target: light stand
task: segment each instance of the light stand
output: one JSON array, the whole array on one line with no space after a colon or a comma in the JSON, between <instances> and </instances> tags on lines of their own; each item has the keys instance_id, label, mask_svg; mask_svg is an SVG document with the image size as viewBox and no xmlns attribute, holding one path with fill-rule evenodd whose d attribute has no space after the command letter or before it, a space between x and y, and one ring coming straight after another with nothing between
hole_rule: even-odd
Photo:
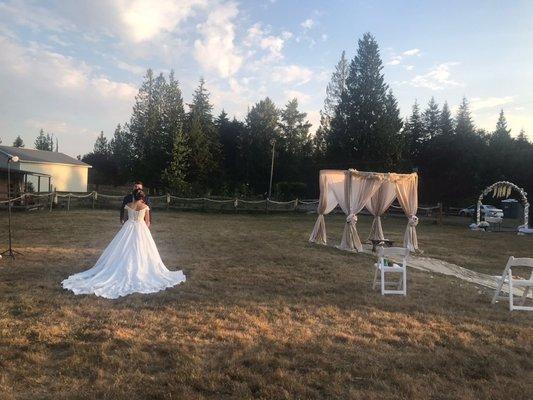
<instances>
[{"instance_id":1,"label":"light stand","mask_svg":"<svg viewBox=\"0 0 533 400\"><path fill-rule=\"evenodd\" d=\"M272 142L272 155L271 162L270 179L268 195L268 198L270 201L272 190L273 173L274 167L274 161L275 151L276 139L273 139Z\"/></svg>"},{"instance_id":2,"label":"light stand","mask_svg":"<svg viewBox=\"0 0 533 400\"><path fill-rule=\"evenodd\" d=\"M8 164L7 168L8 172L8 191L7 189L8 195L8 228L9 248L0 254L11 258L15 260L15 255L21 255L23 254L17 251L12 248L12 243L11 220L11 211L12 207L11 200L11 182L10 175L11 163L18 162L20 157L14 156L10 156L8 159Z\"/></svg>"}]
</instances>

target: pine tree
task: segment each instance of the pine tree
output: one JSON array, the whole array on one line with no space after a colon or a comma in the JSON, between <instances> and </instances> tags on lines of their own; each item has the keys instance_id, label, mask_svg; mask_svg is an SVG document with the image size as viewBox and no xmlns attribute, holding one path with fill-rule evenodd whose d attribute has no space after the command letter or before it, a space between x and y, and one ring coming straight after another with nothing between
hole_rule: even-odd
<instances>
[{"instance_id":1,"label":"pine tree","mask_svg":"<svg viewBox=\"0 0 533 400\"><path fill-rule=\"evenodd\" d=\"M439 134L440 118L441 118L438 104L436 103L434 98L432 97L429 102L427 107L422 114L422 118L424 134L425 139L429 140Z\"/></svg>"},{"instance_id":2,"label":"pine tree","mask_svg":"<svg viewBox=\"0 0 533 400\"><path fill-rule=\"evenodd\" d=\"M307 119L307 113L299 111L297 98L295 98L287 103L285 107L280 113L280 126L279 163L278 161L280 175L283 176L285 181L302 183L305 179L307 175L304 171L309 168L312 155L311 148L312 145L309 132L311 125ZM290 187L286 189L292 190Z\"/></svg>"},{"instance_id":3,"label":"pine tree","mask_svg":"<svg viewBox=\"0 0 533 400\"><path fill-rule=\"evenodd\" d=\"M381 164L377 167L381 167L385 170L392 170L397 168L400 166L404 143L401 131L403 126L403 122L400 114L400 110L396 99L391 89L389 91L385 100L385 112L380 124L379 136L380 140L379 147L382 153Z\"/></svg>"},{"instance_id":4,"label":"pine tree","mask_svg":"<svg viewBox=\"0 0 533 400\"><path fill-rule=\"evenodd\" d=\"M110 150L109 145L107 139L104 135L103 131L102 130L100 134L97 138L94 145L93 153L98 154L106 155L110 154Z\"/></svg>"},{"instance_id":5,"label":"pine tree","mask_svg":"<svg viewBox=\"0 0 533 400\"><path fill-rule=\"evenodd\" d=\"M445 102L442 111L440 115L438 130L438 135L446 135L450 136L454 134L455 130L454 128L454 124L449 107L447 102Z\"/></svg>"},{"instance_id":6,"label":"pine tree","mask_svg":"<svg viewBox=\"0 0 533 400\"><path fill-rule=\"evenodd\" d=\"M13 147L23 148L25 146L23 141L20 135L19 134L13 143Z\"/></svg>"},{"instance_id":7,"label":"pine tree","mask_svg":"<svg viewBox=\"0 0 533 400\"><path fill-rule=\"evenodd\" d=\"M420 113L420 109L416 100L412 108L412 112L410 116L407 120L404 128L405 146L405 158L410 159L413 166L418 166L420 159L420 155L422 154L426 140L424 132L424 125Z\"/></svg>"},{"instance_id":8,"label":"pine tree","mask_svg":"<svg viewBox=\"0 0 533 400\"><path fill-rule=\"evenodd\" d=\"M500 142L505 141L509 141L511 140L511 136L510 134L511 130L507 128L507 123L503 110L503 108L500 112L498 122L497 120L496 128L491 138L492 141L498 141Z\"/></svg>"},{"instance_id":9,"label":"pine tree","mask_svg":"<svg viewBox=\"0 0 533 400\"><path fill-rule=\"evenodd\" d=\"M209 93L205 87L205 82L202 77L198 86L193 95L192 103L189 106L190 110L187 116L187 145L189 149L188 166L188 180L193 186L195 192L203 194L221 184L220 157L220 142L218 137L218 133L213 122L212 110L213 108L209 100Z\"/></svg>"},{"instance_id":10,"label":"pine tree","mask_svg":"<svg viewBox=\"0 0 533 400\"><path fill-rule=\"evenodd\" d=\"M52 151L53 151L54 147L54 145L53 134L47 133L49 134L45 134L44 130L40 128L39 134L35 141L35 149L39 150Z\"/></svg>"},{"instance_id":11,"label":"pine tree","mask_svg":"<svg viewBox=\"0 0 533 400\"><path fill-rule=\"evenodd\" d=\"M339 167L353 167L353 160L357 160L359 168L383 168L383 151L387 149L382 144L394 142L399 138L399 123L391 123L395 118L396 106L392 111L393 115L387 117L387 95L394 96L389 92L382 73L383 66L377 42L371 34L367 33L358 42L357 53L350 64L346 84L346 92L342 94L334 116L331 122L331 133L327 136L329 159ZM392 103L389 98L389 108Z\"/></svg>"},{"instance_id":12,"label":"pine tree","mask_svg":"<svg viewBox=\"0 0 533 400\"><path fill-rule=\"evenodd\" d=\"M516 140L521 144L529 143L529 141L524 129L522 128L519 133Z\"/></svg>"},{"instance_id":13,"label":"pine tree","mask_svg":"<svg viewBox=\"0 0 533 400\"><path fill-rule=\"evenodd\" d=\"M185 116L181 91L178 81L174 77L174 72L171 70L163 101L163 131L161 137L162 145L162 158L160 164L163 171L162 180L164 185L170 190L184 192L188 186L186 180L186 174L188 151L184 130Z\"/></svg>"},{"instance_id":14,"label":"pine tree","mask_svg":"<svg viewBox=\"0 0 533 400\"><path fill-rule=\"evenodd\" d=\"M154 172L150 165L153 160L151 157L153 150L152 141L157 131L160 127L161 120L158 107L154 76L152 70L148 69L137 95L129 125L129 130L133 144L134 150L132 156L133 175L138 179L142 180L148 187L153 185Z\"/></svg>"},{"instance_id":15,"label":"pine tree","mask_svg":"<svg viewBox=\"0 0 533 400\"><path fill-rule=\"evenodd\" d=\"M467 97L463 97L462 101L459 107L456 118L456 123L455 130L456 134L463 135L471 135L475 134L475 127L473 122L471 116L469 108L469 104L466 98Z\"/></svg>"},{"instance_id":16,"label":"pine tree","mask_svg":"<svg viewBox=\"0 0 533 400\"><path fill-rule=\"evenodd\" d=\"M257 193L266 193L268 190L271 158L273 141L275 140L280 144L279 121L279 112L271 99L267 97L254 105L249 111L246 117L247 133L243 138L241 144L245 157L244 162L244 166L246 173L245 184L251 187ZM275 169L275 177L277 173Z\"/></svg>"},{"instance_id":17,"label":"pine tree","mask_svg":"<svg viewBox=\"0 0 533 400\"><path fill-rule=\"evenodd\" d=\"M129 127L126 125L123 129L119 123L114 131L114 135L109 144L109 150L117 166L117 174L114 180L115 184L123 184L134 179L132 170L133 166L134 151L132 138L129 131Z\"/></svg>"},{"instance_id":18,"label":"pine tree","mask_svg":"<svg viewBox=\"0 0 533 400\"><path fill-rule=\"evenodd\" d=\"M335 68L335 70L332 74L331 79L326 88L326 96L323 109L321 113L321 116L323 120L321 124L324 130L329 129L329 125L336 112L337 107L341 100L341 98L346 91L346 80L348 76L348 62L345 56L345 51L343 51L340 59Z\"/></svg>"}]
</instances>

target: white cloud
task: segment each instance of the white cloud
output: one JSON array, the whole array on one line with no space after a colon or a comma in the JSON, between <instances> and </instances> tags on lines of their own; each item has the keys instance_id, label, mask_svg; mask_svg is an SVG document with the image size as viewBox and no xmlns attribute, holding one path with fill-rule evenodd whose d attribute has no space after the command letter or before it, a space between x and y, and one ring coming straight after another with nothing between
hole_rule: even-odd
<instances>
[{"instance_id":1,"label":"white cloud","mask_svg":"<svg viewBox=\"0 0 533 400\"><path fill-rule=\"evenodd\" d=\"M425 74L416 76L409 82L412 86L417 87L427 88L433 90L441 90L448 87L458 86L462 86L462 84L451 79L451 73L450 71L451 67L458 65L460 63L454 62L446 62L438 65Z\"/></svg>"},{"instance_id":2,"label":"white cloud","mask_svg":"<svg viewBox=\"0 0 533 400\"><path fill-rule=\"evenodd\" d=\"M132 1L120 0L113 2L118 9L119 17L128 36L134 42L141 42L150 40L162 33L175 31L179 24L192 15L196 7L203 7L207 4L205 0L185 0L178 2L170 0L160 0L156 1L146 0L136 0Z\"/></svg>"},{"instance_id":3,"label":"white cloud","mask_svg":"<svg viewBox=\"0 0 533 400\"><path fill-rule=\"evenodd\" d=\"M226 78L230 77L236 73L242 65L243 59L234 44L235 34L235 29L233 21L237 16L239 11L236 3L231 2L223 4L217 6L211 10L208 16L207 21L199 26L199 30L204 38L195 41L194 45L195 51L194 50L195 57L202 67L209 71L213 71L217 72L219 76Z\"/></svg>"},{"instance_id":4,"label":"white cloud","mask_svg":"<svg viewBox=\"0 0 533 400\"><path fill-rule=\"evenodd\" d=\"M49 50L37 44L26 45L0 35L0 54L9 54L10 58L0 57L0 92L9 97L10 101L0 103L0 114L10 116L10 123L4 125L9 129L4 135L15 136L20 133L29 144L37 126L48 129L58 135L61 148L71 153L83 152L92 145L93 138L87 134L103 129L109 132L117 123L127 121L137 90L135 86L125 82L115 81L101 74L99 69L84 62Z\"/></svg>"},{"instance_id":5,"label":"white cloud","mask_svg":"<svg viewBox=\"0 0 533 400\"><path fill-rule=\"evenodd\" d=\"M481 98L477 97L470 99L470 107L472 111L476 111L484 109L488 109L502 106L511 103L515 100L513 96L505 96L503 97L493 97Z\"/></svg>"},{"instance_id":6,"label":"white cloud","mask_svg":"<svg viewBox=\"0 0 533 400\"><path fill-rule=\"evenodd\" d=\"M243 42L245 46L252 48L257 47L262 50L267 52L267 55L265 59L261 60L262 63L266 62L270 62L283 59L283 55L282 51L287 40L291 39L293 36L292 32L288 31L284 31L279 35L272 35L269 28L263 28L260 23L256 23L252 27L248 29L247 34Z\"/></svg>"},{"instance_id":7,"label":"white cloud","mask_svg":"<svg viewBox=\"0 0 533 400\"><path fill-rule=\"evenodd\" d=\"M306 83L310 81L313 75L313 73L310 69L292 64L294 65L279 66L274 68L272 75L272 80L276 82L280 82L285 84L292 83L299 85Z\"/></svg>"},{"instance_id":8,"label":"white cloud","mask_svg":"<svg viewBox=\"0 0 533 400\"><path fill-rule=\"evenodd\" d=\"M420 53L420 49L416 48L415 48L403 52L402 55L405 56L410 56L419 55Z\"/></svg>"},{"instance_id":9,"label":"white cloud","mask_svg":"<svg viewBox=\"0 0 533 400\"><path fill-rule=\"evenodd\" d=\"M315 23L313 19L309 18L308 18L300 24L302 28L307 29L311 29L314 25Z\"/></svg>"},{"instance_id":10,"label":"white cloud","mask_svg":"<svg viewBox=\"0 0 533 400\"><path fill-rule=\"evenodd\" d=\"M402 60L403 60L408 57L417 56L421 55L420 54L420 49L416 48L408 50L407 50L403 52L399 55L392 55L390 61L385 64L393 66L401 64Z\"/></svg>"}]
</instances>

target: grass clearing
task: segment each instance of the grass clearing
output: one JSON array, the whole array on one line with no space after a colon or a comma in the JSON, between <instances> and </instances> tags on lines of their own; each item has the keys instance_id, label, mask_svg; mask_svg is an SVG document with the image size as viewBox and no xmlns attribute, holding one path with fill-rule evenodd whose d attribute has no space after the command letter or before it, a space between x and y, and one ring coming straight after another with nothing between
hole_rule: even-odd
<instances>
[{"instance_id":1,"label":"grass clearing","mask_svg":"<svg viewBox=\"0 0 533 400\"><path fill-rule=\"evenodd\" d=\"M256 215L155 212L153 234L165 264L171 269L184 269L188 282L175 288L152 295L133 295L113 301L90 296L76 296L60 288L61 279L91 267L119 228L117 211L85 211L14 214L15 247L25 254L14 262L6 259L0 260L0 391L2 399L73 399L77 398L142 399L306 398L433 399L522 398L533 391L533 315L507 311L506 304L491 305L488 291L454 278L408 270L408 297L384 297L371 290L373 258L363 254L356 255L306 243L316 216L288 214ZM422 222L418 227L420 246L427 256L439 258L485 273L496 274L502 271L508 255L533 257L533 238L507 233L482 233L468 231L466 224L436 225ZM406 219L389 217L383 220L384 229L393 240L401 242ZM344 221L343 216L333 216L326 221L330 243L339 243ZM361 217L357 228L362 238L369 232L370 218ZM1 213L0 226L5 226L6 213ZM0 238L6 244L6 233L2 231Z\"/></svg>"}]
</instances>

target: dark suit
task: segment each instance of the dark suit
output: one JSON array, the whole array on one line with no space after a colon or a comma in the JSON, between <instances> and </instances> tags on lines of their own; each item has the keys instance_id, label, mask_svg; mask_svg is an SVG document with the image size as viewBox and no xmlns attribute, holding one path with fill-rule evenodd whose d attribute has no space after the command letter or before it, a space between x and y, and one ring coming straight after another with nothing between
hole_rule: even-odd
<instances>
[{"instance_id":1,"label":"dark suit","mask_svg":"<svg viewBox=\"0 0 533 400\"><path fill-rule=\"evenodd\" d=\"M120 221L124 221L127 220L127 215L125 215L124 208L127 204L134 202L133 195L131 194L124 196L120 212ZM145 197L144 203L150 208L149 218L150 222L152 221L151 202L149 198L150 197Z\"/></svg>"}]
</instances>

